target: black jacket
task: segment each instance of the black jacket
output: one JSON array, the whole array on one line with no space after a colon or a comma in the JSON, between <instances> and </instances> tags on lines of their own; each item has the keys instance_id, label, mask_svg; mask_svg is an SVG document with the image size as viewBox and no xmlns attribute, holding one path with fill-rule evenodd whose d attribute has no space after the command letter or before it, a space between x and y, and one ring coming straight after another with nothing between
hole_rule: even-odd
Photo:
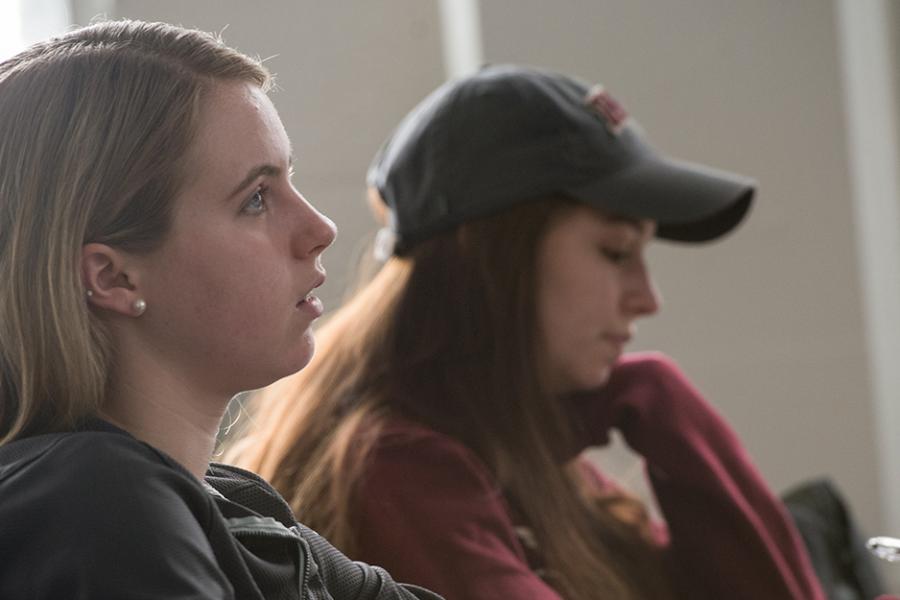
<instances>
[{"instance_id":1,"label":"black jacket","mask_svg":"<svg viewBox=\"0 0 900 600\"><path fill-rule=\"evenodd\" d=\"M850 509L834 483L825 477L808 481L794 487L782 497L800 532L809 552L812 563L829 600L868 600L887 592L878 572L875 559L865 547L865 539L855 523Z\"/></svg>"},{"instance_id":2,"label":"black jacket","mask_svg":"<svg viewBox=\"0 0 900 600\"><path fill-rule=\"evenodd\" d=\"M351 599L356 600L435 599L440 597L415 587L397 584L381 569L349 560L313 531L297 523L286 503L271 487L254 474L226 465L211 465L202 484L172 458L104 421L93 421L79 431L26 438L0 447L0 598L9 599L213 599Z\"/></svg>"}]
</instances>

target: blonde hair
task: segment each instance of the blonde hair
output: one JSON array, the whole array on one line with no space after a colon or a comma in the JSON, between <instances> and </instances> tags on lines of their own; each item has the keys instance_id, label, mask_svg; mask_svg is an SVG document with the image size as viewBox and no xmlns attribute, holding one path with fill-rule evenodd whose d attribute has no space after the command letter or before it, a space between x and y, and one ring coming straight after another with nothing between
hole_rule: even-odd
<instances>
[{"instance_id":1,"label":"blonde hair","mask_svg":"<svg viewBox=\"0 0 900 600\"><path fill-rule=\"evenodd\" d=\"M254 424L228 458L263 475L288 499L296 513L352 557L357 548L354 511L356 487L366 470L366 462L387 417L402 416L458 439L481 457L540 542L549 583L568 599L667 597L656 551L645 541L647 517L640 504L623 495L599 496L578 460L561 467L576 447L568 418L560 408L560 400L547 397L541 384L542 344L537 337L536 252L547 226L572 205L558 198L524 204L495 216L466 223L455 230L415 245L406 256L390 258L378 274L317 332L317 354L305 369L258 393L251 405Z\"/></svg>"},{"instance_id":2,"label":"blonde hair","mask_svg":"<svg viewBox=\"0 0 900 600\"><path fill-rule=\"evenodd\" d=\"M82 419L95 413L104 396L114 351L100 323L88 310L78 265L84 243L100 242L132 252L148 252L160 244L169 229L173 199L185 176L184 157L197 131L198 116L206 91L218 81L247 81L268 90L272 78L260 62L235 51L211 34L160 23L118 21L98 23L34 45L0 64L0 282L0 444L31 434L72 428Z\"/></svg>"}]
</instances>

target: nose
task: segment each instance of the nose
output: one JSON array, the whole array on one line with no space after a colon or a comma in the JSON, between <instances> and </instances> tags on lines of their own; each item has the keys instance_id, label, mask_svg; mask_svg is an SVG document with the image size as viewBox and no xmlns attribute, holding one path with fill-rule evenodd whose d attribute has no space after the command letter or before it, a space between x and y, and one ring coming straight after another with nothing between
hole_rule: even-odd
<instances>
[{"instance_id":1,"label":"nose","mask_svg":"<svg viewBox=\"0 0 900 600\"><path fill-rule=\"evenodd\" d=\"M661 309L662 301L661 295L644 264L633 273L624 297L625 311L636 318L656 314Z\"/></svg>"},{"instance_id":2,"label":"nose","mask_svg":"<svg viewBox=\"0 0 900 600\"><path fill-rule=\"evenodd\" d=\"M333 221L321 213L306 200L303 196L298 193L300 209L296 218L296 224L292 232L291 245L292 253L299 259L318 256L335 241L337 229Z\"/></svg>"}]
</instances>

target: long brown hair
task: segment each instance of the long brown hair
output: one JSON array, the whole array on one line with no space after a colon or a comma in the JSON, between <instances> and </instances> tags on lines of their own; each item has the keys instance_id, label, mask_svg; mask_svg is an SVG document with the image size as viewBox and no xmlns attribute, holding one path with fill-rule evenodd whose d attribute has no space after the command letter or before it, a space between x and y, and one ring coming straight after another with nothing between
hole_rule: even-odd
<instances>
[{"instance_id":1,"label":"long brown hair","mask_svg":"<svg viewBox=\"0 0 900 600\"><path fill-rule=\"evenodd\" d=\"M355 487L365 470L366 458L386 417L396 415L415 420L461 441L481 457L540 541L548 582L568 599L666 597L655 552L641 535L647 518L638 503L620 495L602 498L592 493L577 460L562 469L559 465L574 453L571 427L557 400L542 392L541 371L543 360L535 303L537 252L546 228L573 205L563 199L555 198L526 203L498 215L473 221L412 247L407 256L390 258L370 283L330 318L317 334L318 352L306 369L258 393L251 406L254 424L229 457L269 479L309 524L351 555L355 551L353 502ZM627 512L637 517L629 520L616 517Z\"/></svg>"},{"instance_id":2,"label":"long brown hair","mask_svg":"<svg viewBox=\"0 0 900 600\"><path fill-rule=\"evenodd\" d=\"M240 79L267 88L271 77L259 62L229 48L213 35L159 23L116 21L97 24L39 43L0 64L0 367L0 444L31 434L72 428L82 418L95 413L105 393L108 373L114 352L100 322L88 310L78 267L83 244L98 241L133 252L149 252L161 242L169 228L172 201L185 176L184 156L196 132L199 112L205 92L219 81Z\"/></svg>"}]
</instances>

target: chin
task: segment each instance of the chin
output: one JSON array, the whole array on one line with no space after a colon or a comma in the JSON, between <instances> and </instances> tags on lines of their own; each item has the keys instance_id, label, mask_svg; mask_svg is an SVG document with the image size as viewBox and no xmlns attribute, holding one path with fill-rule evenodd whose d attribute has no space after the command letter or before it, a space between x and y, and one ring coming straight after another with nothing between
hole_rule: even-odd
<instances>
[{"instance_id":1,"label":"chin","mask_svg":"<svg viewBox=\"0 0 900 600\"><path fill-rule=\"evenodd\" d=\"M294 373L306 367L312 359L315 353L315 340L311 332L308 331L304 336L293 354L293 358L290 368L290 374Z\"/></svg>"},{"instance_id":2,"label":"chin","mask_svg":"<svg viewBox=\"0 0 900 600\"><path fill-rule=\"evenodd\" d=\"M300 371L308 365L314 354L314 345L311 336L308 341L304 340L302 347L298 347L292 348L290 354L281 356L278 362L269 363L268 368L261 375L252 387L245 389L259 389L267 386L286 377L288 377Z\"/></svg>"},{"instance_id":3,"label":"chin","mask_svg":"<svg viewBox=\"0 0 900 600\"><path fill-rule=\"evenodd\" d=\"M586 387L592 389L601 387L605 385L609 381L611 374L612 368L609 366L604 368L590 377L590 385Z\"/></svg>"},{"instance_id":4,"label":"chin","mask_svg":"<svg viewBox=\"0 0 900 600\"><path fill-rule=\"evenodd\" d=\"M569 393L578 393L595 391L605 386L609 380L611 373L611 368L606 368L601 372L594 371L576 379L570 380L570 385L564 388Z\"/></svg>"}]
</instances>

